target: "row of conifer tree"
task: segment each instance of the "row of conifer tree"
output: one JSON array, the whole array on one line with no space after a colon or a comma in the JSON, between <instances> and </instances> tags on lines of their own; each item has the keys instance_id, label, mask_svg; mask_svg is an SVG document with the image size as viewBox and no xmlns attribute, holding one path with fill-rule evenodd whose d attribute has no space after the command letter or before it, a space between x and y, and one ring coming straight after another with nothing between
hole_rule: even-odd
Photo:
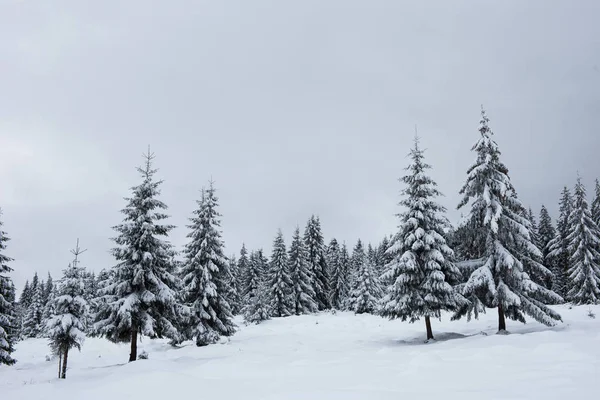
<instances>
[{"instance_id":1,"label":"row of conifer tree","mask_svg":"<svg viewBox=\"0 0 600 400\"><path fill-rule=\"evenodd\" d=\"M216 192L212 182L203 192L190 221L188 242L179 256L167 238L173 226L166 223L165 204L158 199L160 181L154 180L153 155L149 152L141 169L142 183L134 188L123 211L124 221L113 229L118 233L113 251L117 264L95 276L78 265L79 248L74 249L75 259L65 271L58 285L51 280L38 282L37 276L27 283L18 303L8 274L10 258L3 255L7 238L2 231L0 243L0 362L10 364L14 341L21 337L47 336L62 365L61 376L65 376L69 348L82 346L85 333L131 344L130 361L136 360L138 335L170 338L173 344L192 339L200 347L235 333L233 314L242 314L246 322L255 323L274 317L283 317L331 309L368 313L415 322L424 317L428 341L434 337L430 319L439 318L444 310L452 313L454 319L476 316L487 308L497 308L499 332L506 331L505 318L525 322L526 315L549 326L562 318L548 305L569 301L580 305L600 302L600 185L596 184L596 195L590 209L582 181L578 179L572 196L566 187L561 198L560 213L555 229L545 206L540 213L539 225L518 199L483 109L478 140L474 146L477 161L469 168L459 208L469 207L468 218L453 230L436 199L440 194L430 175L417 137L410 153L410 164L401 180L404 186L398 231L374 247L357 243L352 252L333 238L326 246L318 217L311 216L302 234L296 227L288 249L281 230L275 236L269 260L261 249L248 252L243 246L238 257L225 257Z\"/></svg>"}]
</instances>

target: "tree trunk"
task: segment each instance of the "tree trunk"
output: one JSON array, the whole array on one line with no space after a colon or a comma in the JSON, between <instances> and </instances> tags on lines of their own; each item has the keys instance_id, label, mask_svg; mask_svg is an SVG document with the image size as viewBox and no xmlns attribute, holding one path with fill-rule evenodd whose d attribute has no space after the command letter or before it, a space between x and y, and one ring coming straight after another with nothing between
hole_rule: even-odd
<instances>
[{"instance_id":1,"label":"tree trunk","mask_svg":"<svg viewBox=\"0 0 600 400\"><path fill-rule=\"evenodd\" d=\"M137 337L138 335L137 328L136 324L132 324L131 333L131 348L129 362L136 361L137 357Z\"/></svg>"},{"instance_id":2,"label":"tree trunk","mask_svg":"<svg viewBox=\"0 0 600 400\"><path fill-rule=\"evenodd\" d=\"M58 376L59 380L61 378L62 366L62 353L60 350L58 353Z\"/></svg>"},{"instance_id":3,"label":"tree trunk","mask_svg":"<svg viewBox=\"0 0 600 400\"><path fill-rule=\"evenodd\" d=\"M498 306L499 328L499 332L506 331L506 325L504 311L501 304Z\"/></svg>"},{"instance_id":4,"label":"tree trunk","mask_svg":"<svg viewBox=\"0 0 600 400\"><path fill-rule=\"evenodd\" d=\"M67 347L64 351L64 358L62 366L62 372L61 377L62 379L66 379L67 364L68 356L68 349Z\"/></svg>"},{"instance_id":5,"label":"tree trunk","mask_svg":"<svg viewBox=\"0 0 600 400\"><path fill-rule=\"evenodd\" d=\"M429 316L426 316L425 319L427 335L427 340L434 339L434 337L432 331L431 323L430 318Z\"/></svg>"}]
</instances>

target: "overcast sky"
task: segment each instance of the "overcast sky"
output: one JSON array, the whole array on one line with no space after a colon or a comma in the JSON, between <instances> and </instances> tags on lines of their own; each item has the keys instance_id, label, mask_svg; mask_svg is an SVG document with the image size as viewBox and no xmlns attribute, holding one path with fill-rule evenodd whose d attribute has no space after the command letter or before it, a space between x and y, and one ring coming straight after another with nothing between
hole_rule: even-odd
<instances>
[{"instance_id":1,"label":"overcast sky","mask_svg":"<svg viewBox=\"0 0 600 400\"><path fill-rule=\"evenodd\" d=\"M600 175L600 23L600 1L398 1L256 1L112 1L84 1L0 0L0 201L5 229L11 238L6 254L15 258L13 279L19 288L36 270L45 277L48 270L57 278L71 259L70 251L78 237L88 251L82 258L84 265L96 270L115 264L108 251L130 187L141 181L135 169L148 145L152 145L162 185L162 198L170 207L171 222L177 225L171 241L179 247L185 242L186 224L201 188L212 176L221 201L222 223L228 253L237 252L243 241L251 248L264 247L268 255L276 230L281 227L288 242L297 223L302 227L312 212L320 215L326 240L336 237L352 246L358 237L375 242L395 229L401 177L416 124L433 174L446 196L441 199L453 221L459 220L458 192L475 157L469 150L477 139L480 104L484 103L512 179L523 202L537 210L545 202L555 218L561 187L573 184L579 170L591 195L593 178Z\"/></svg>"}]
</instances>

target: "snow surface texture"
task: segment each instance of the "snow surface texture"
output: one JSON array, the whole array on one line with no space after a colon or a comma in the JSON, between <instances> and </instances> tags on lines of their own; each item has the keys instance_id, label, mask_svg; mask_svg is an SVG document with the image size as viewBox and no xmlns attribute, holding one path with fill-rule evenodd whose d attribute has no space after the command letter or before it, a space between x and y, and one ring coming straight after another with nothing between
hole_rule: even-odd
<instances>
[{"instance_id":1,"label":"snow surface texture","mask_svg":"<svg viewBox=\"0 0 600 400\"><path fill-rule=\"evenodd\" d=\"M534 399L597 398L597 380L600 376L600 318L593 319L588 316L589 309L600 316L600 306L554 307L566 321L552 328L533 321L525 325L507 320L509 335L497 335L497 314L492 309L473 322L450 322L448 314L440 321L432 320L437 341L425 344L425 323L412 324L365 314L360 315L344 312L276 318L257 325L241 325L234 337L222 339L221 344L198 348L191 342L185 342L183 348L173 348L164 340L141 340L140 349L148 352L150 359L127 363L129 344L114 344L104 339L88 338L81 352L74 351L70 354L68 380L56 380L57 360L45 361L49 350L45 339L31 339L18 343L14 355L18 362L15 366L0 366L0 397L4 400L75 399L98 400L186 398L195 393L204 399L312 399L344 400L363 399Z\"/></svg>"}]
</instances>

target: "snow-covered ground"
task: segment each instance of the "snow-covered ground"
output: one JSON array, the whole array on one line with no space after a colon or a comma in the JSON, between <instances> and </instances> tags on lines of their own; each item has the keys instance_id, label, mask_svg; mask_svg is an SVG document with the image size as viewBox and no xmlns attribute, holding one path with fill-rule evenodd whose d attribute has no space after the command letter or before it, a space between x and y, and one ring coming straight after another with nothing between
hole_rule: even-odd
<instances>
[{"instance_id":1,"label":"snow-covered ground","mask_svg":"<svg viewBox=\"0 0 600 400\"><path fill-rule=\"evenodd\" d=\"M424 344L424 322L412 324L386 320L375 316L346 313L312 315L270 320L259 325L243 326L230 341L198 349L191 342L180 348L172 348L163 341L143 340L140 347L149 353L149 359L127 364L128 346L112 344L102 339L87 339L81 354L75 350L70 354L67 381L57 380L57 360L46 361L47 340L35 339L19 343L15 355L19 362L13 367L0 366L0 400L79 399L91 400L178 399L345 399L563 399L567 398L588 399L598 398L598 380L600 376L600 306L591 307L598 318L587 317L589 306L572 308L557 307L565 322L550 329L532 321L525 325L508 320L509 335L496 335L496 312L490 312L478 321L434 321L433 325L438 341Z\"/></svg>"}]
</instances>

